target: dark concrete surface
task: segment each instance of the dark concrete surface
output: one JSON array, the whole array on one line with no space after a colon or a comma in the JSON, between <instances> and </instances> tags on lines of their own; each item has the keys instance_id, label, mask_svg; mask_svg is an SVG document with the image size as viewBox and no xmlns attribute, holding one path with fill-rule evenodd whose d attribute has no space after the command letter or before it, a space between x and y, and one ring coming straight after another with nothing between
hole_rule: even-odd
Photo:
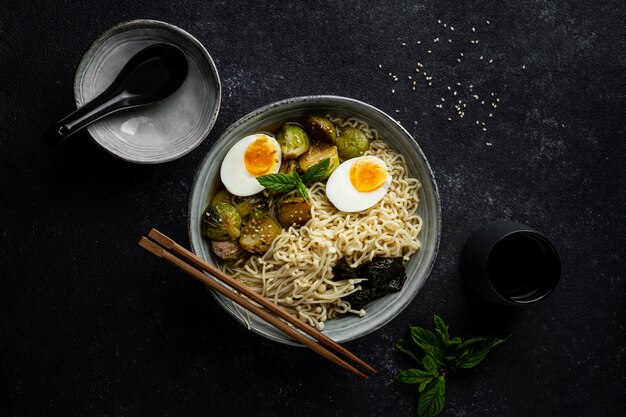
<instances>
[{"instance_id":1,"label":"dark concrete surface","mask_svg":"<svg viewBox=\"0 0 626 417\"><path fill-rule=\"evenodd\" d=\"M532 1L320 2L154 1L44 2L5 0L0 5L0 416L414 416L417 412L417 388L396 382L395 373L411 364L392 347L398 338L407 337L409 324L429 325L435 312L451 324L451 333L466 337L479 333L504 332L513 335L475 369L459 371L449 379L444 416L626 416L625 247L626 158L624 73L626 69L624 7L621 1ZM443 226L440 252L431 276L413 303L387 326L346 346L380 370L366 383L306 350L271 343L241 327L214 303L202 286L138 248L137 238L154 226L187 243L187 204L195 169L214 141L231 123L258 107L283 98L310 94L336 94L363 100L396 117L418 141L432 165L442 198ZM219 119L210 135L197 149L175 162L152 166L132 165L108 155L84 134L55 149L43 145L42 131L73 108L73 74L83 52L100 33L117 23L136 18L152 18L175 24L197 37L211 53L221 75L223 98ZM539 304L516 309L497 307L481 302L466 289L458 269L463 241L480 225L496 218L525 222L551 238L562 257L562 279L555 293ZM453 104L466 103L462 119ZM415 72L418 61L427 75Z\"/></svg>"}]
</instances>

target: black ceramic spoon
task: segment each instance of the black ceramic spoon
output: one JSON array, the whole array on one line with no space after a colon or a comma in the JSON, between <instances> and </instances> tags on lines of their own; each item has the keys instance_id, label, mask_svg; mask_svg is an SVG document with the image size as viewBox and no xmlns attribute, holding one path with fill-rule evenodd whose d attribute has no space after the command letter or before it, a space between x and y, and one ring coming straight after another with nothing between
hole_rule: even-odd
<instances>
[{"instance_id":1,"label":"black ceramic spoon","mask_svg":"<svg viewBox=\"0 0 626 417\"><path fill-rule=\"evenodd\" d=\"M147 47L134 55L122 69L111 85L104 92L57 123L46 131L45 138L49 144L56 144L92 123L111 113L124 109L150 104L168 97L178 89L186 79L188 71L188 62L184 52L177 47L169 44L159 43Z\"/></svg>"}]
</instances>

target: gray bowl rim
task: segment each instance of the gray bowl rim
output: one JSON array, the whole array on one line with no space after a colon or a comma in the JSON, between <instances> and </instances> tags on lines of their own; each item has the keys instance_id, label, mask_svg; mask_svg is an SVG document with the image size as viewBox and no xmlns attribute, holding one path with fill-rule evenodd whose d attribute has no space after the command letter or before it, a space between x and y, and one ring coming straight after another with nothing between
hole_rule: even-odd
<instances>
[{"instance_id":1,"label":"gray bowl rim","mask_svg":"<svg viewBox=\"0 0 626 417\"><path fill-rule=\"evenodd\" d=\"M91 132L89 128L85 129L94 142L111 155L128 162L144 165L158 164L172 161L182 157L197 148L208 136L212 130L218 117L221 106L222 88L219 73L214 61L209 53L202 43L195 37L188 32L181 28L172 24L163 21L151 19L131 19L117 24L102 32L89 46L82 55L74 75L73 91L74 95L74 100L77 107L81 105L78 99L79 95L78 74L85 69L83 68L87 65L86 58L93 50L105 40L116 32L127 28L131 28L146 25L151 25L164 28L173 32L187 39L197 47L209 64L210 71L213 76L217 90L216 94L215 109L210 118L204 132L200 135L197 141L181 152L164 157L152 160L137 160L124 155L119 154L104 146Z\"/></svg>"},{"instance_id":2,"label":"gray bowl rim","mask_svg":"<svg viewBox=\"0 0 626 417\"><path fill-rule=\"evenodd\" d=\"M274 108L293 103L315 103L321 101L339 103L350 103L367 108L371 111L380 115L400 131L405 137L410 139L427 172L432 186L434 197L436 221L435 235L435 243L429 263L425 270L425 278L419 287L397 308L395 312L383 321L358 334L345 338L335 338L334 340L341 343L354 340L372 333L386 325L401 313L415 298L431 273L437 258L441 239L442 219L441 200L433 171L420 146L410 133L392 117L372 105L356 99L334 95L307 95L283 99L260 107L248 113L230 125L208 149L205 156L197 166L191 188L188 201L188 237L193 254L197 254L201 252L193 240L191 223L194 197L194 191L199 180L202 169L212 155L213 148L233 131L257 116ZM220 307L224 310L238 322L253 332L267 339L287 345L302 347L303 345L289 338L284 339L249 325L234 311L226 303L227 299L207 288Z\"/></svg>"}]
</instances>

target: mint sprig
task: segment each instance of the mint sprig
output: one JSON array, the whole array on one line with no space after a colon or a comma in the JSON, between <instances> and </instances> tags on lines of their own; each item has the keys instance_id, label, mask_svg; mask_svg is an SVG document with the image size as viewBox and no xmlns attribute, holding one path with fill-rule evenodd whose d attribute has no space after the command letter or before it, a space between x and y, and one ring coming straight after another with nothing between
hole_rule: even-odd
<instances>
[{"instance_id":1,"label":"mint sprig","mask_svg":"<svg viewBox=\"0 0 626 417\"><path fill-rule=\"evenodd\" d=\"M399 381L408 384L416 384L420 393L418 404L418 417L432 417L440 414L445 405L446 375L460 368L471 368L479 364L493 347L504 342L508 337L504 339L491 336L475 336L464 341L459 337L450 338L448 325L438 316L434 315L435 332L416 326L410 326L411 340L401 339L396 343L396 348L405 353L417 363L418 367L400 371L396 376Z\"/></svg>"},{"instance_id":2,"label":"mint sprig","mask_svg":"<svg viewBox=\"0 0 626 417\"><path fill-rule=\"evenodd\" d=\"M326 158L308 169L302 176L295 172L290 174L279 173L269 174L257 177L257 181L264 187L269 190L281 193L285 193L297 189L304 199L308 201L308 192L305 184L309 184L323 179L330 164L330 160Z\"/></svg>"}]
</instances>

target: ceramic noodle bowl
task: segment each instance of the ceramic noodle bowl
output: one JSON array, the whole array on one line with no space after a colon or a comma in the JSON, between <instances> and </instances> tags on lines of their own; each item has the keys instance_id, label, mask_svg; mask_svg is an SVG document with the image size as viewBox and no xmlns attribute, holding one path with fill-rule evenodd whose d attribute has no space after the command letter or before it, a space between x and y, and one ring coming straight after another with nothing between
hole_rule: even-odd
<instances>
[{"instance_id":1,"label":"ceramic noodle bowl","mask_svg":"<svg viewBox=\"0 0 626 417\"><path fill-rule=\"evenodd\" d=\"M265 130L270 126L280 127L283 123L315 115L329 115L347 117L356 117L378 131L382 139L405 157L411 177L417 178L422 184L418 194L419 202L418 213L423 223L419 238L422 247L411 257L406 267L407 279L401 291L390 293L367 304L366 309L367 314L363 317L348 313L326 321L324 333L337 342L350 341L377 330L389 322L412 302L427 279L435 261L439 245L441 226L441 212L439 195L431 169L420 147L410 134L391 117L371 105L353 99L335 96L306 96L288 99L267 105L248 114L229 127L214 144L198 168L192 190L189 210L189 229L192 251L213 265L218 265L218 261L211 251L209 241L202 236L200 228L200 218L209 200L220 188L220 165L228 150L239 140L245 136ZM250 329L268 339L288 344L298 344L281 332L254 316L248 314ZM228 300L214 293L216 301L241 324L248 325L236 307Z\"/></svg>"}]
</instances>

